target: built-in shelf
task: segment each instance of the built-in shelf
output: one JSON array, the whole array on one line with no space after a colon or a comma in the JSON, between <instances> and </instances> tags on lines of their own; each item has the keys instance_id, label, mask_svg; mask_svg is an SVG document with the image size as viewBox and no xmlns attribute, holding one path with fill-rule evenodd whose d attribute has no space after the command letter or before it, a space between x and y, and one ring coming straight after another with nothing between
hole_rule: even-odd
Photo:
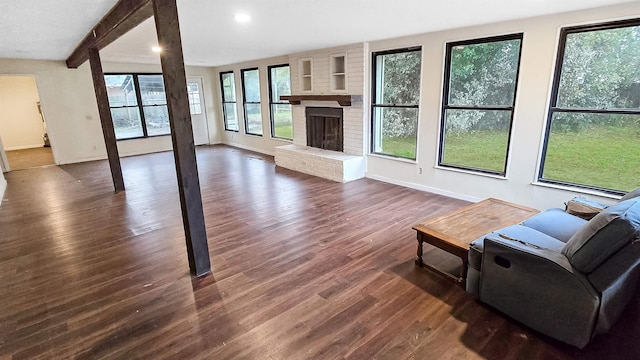
<instances>
[{"instance_id":1,"label":"built-in shelf","mask_svg":"<svg viewBox=\"0 0 640 360\"><path fill-rule=\"evenodd\" d=\"M312 58L302 59L299 62L299 67L300 87L301 91L305 91L308 92L312 91L313 81L313 67Z\"/></svg>"},{"instance_id":2,"label":"built-in shelf","mask_svg":"<svg viewBox=\"0 0 640 360\"><path fill-rule=\"evenodd\" d=\"M289 96L280 96L280 100L284 100L289 101L290 104L295 105L300 105L301 101L336 101L339 105L344 106L351 106L352 100L357 100L360 96L348 95L291 95Z\"/></svg>"},{"instance_id":3,"label":"built-in shelf","mask_svg":"<svg viewBox=\"0 0 640 360\"><path fill-rule=\"evenodd\" d=\"M346 54L335 54L330 56L330 83L331 91L338 92L347 92L347 84L346 61Z\"/></svg>"}]
</instances>

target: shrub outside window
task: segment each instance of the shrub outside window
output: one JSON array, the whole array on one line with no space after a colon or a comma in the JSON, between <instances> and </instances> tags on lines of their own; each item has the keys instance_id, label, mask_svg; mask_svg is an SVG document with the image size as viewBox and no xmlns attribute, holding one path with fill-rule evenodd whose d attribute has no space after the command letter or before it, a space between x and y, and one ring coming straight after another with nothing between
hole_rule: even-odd
<instances>
[{"instance_id":1,"label":"shrub outside window","mask_svg":"<svg viewBox=\"0 0 640 360\"><path fill-rule=\"evenodd\" d=\"M557 63L555 71L540 171L539 181L599 190L616 194L621 194L639 186L640 152L640 19L566 28L561 30Z\"/></svg>"},{"instance_id":2,"label":"shrub outside window","mask_svg":"<svg viewBox=\"0 0 640 360\"><path fill-rule=\"evenodd\" d=\"M439 161L440 166L456 168L505 176L506 170L521 51L522 34L511 35L448 43L446 49L444 86Z\"/></svg>"},{"instance_id":3,"label":"shrub outside window","mask_svg":"<svg viewBox=\"0 0 640 360\"><path fill-rule=\"evenodd\" d=\"M245 125L245 134L254 135L262 136L262 120L260 98L260 94L259 71L257 67L252 69L244 69L241 71L243 96Z\"/></svg>"},{"instance_id":4,"label":"shrub outside window","mask_svg":"<svg viewBox=\"0 0 640 360\"><path fill-rule=\"evenodd\" d=\"M270 114L271 124L271 137L292 140L293 136L292 106L286 101L280 100L280 96L285 95L291 95L290 68L288 64L272 66L268 67L269 75L269 81L270 85L269 90Z\"/></svg>"},{"instance_id":5,"label":"shrub outside window","mask_svg":"<svg viewBox=\"0 0 640 360\"><path fill-rule=\"evenodd\" d=\"M373 80L372 97L372 153L416 160L418 118L421 75L421 47L372 53Z\"/></svg>"},{"instance_id":6,"label":"shrub outside window","mask_svg":"<svg viewBox=\"0 0 640 360\"><path fill-rule=\"evenodd\" d=\"M230 131L238 132L239 128L236 104L236 98L234 74L232 70L228 72L221 72L220 77L222 100L223 114L225 130Z\"/></svg>"}]
</instances>

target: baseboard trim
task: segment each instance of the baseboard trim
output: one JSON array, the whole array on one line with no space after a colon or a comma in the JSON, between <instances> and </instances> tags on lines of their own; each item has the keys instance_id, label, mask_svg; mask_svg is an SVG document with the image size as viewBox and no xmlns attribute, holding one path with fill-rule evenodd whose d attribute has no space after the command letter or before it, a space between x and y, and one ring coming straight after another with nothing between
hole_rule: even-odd
<instances>
[{"instance_id":1,"label":"baseboard trim","mask_svg":"<svg viewBox=\"0 0 640 360\"><path fill-rule=\"evenodd\" d=\"M102 156L95 156L83 158L76 158L64 161L60 161L60 162L55 165L58 165L72 164L81 163L95 161L106 160L108 159L106 155Z\"/></svg>"},{"instance_id":2,"label":"baseboard trim","mask_svg":"<svg viewBox=\"0 0 640 360\"><path fill-rule=\"evenodd\" d=\"M276 155L272 152L266 151L267 150L252 147L236 143L226 142L224 142L220 144L222 144L247 150L255 152L262 154L265 154L270 156L274 156Z\"/></svg>"},{"instance_id":3,"label":"baseboard trim","mask_svg":"<svg viewBox=\"0 0 640 360\"><path fill-rule=\"evenodd\" d=\"M45 146L42 144L35 144L33 145L29 145L10 147L6 147L5 150L6 151L20 150L36 148L41 148Z\"/></svg>"},{"instance_id":4,"label":"baseboard trim","mask_svg":"<svg viewBox=\"0 0 640 360\"><path fill-rule=\"evenodd\" d=\"M472 202L478 202L483 199L476 197L458 193L449 191L427 186L404 181L402 181L382 176L367 173L365 177L371 179L393 184L418 190L432 193L449 197L461 200Z\"/></svg>"}]
</instances>

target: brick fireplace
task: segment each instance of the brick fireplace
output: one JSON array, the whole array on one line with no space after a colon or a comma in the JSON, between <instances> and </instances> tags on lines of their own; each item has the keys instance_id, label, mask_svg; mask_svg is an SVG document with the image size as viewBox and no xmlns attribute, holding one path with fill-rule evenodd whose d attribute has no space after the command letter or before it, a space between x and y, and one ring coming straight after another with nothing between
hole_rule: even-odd
<instances>
[{"instance_id":1,"label":"brick fireplace","mask_svg":"<svg viewBox=\"0 0 640 360\"><path fill-rule=\"evenodd\" d=\"M291 144L275 147L275 161L278 166L340 182L346 182L365 177L365 137L368 122L365 118L362 95L365 91L365 66L368 56L362 43L324 50L290 55L291 96L281 96L281 100L288 100L292 105L293 129L293 140ZM318 114L318 109L324 109Z\"/></svg>"},{"instance_id":2,"label":"brick fireplace","mask_svg":"<svg viewBox=\"0 0 640 360\"><path fill-rule=\"evenodd\" d=\"M346 182L365 177L365 170L363 153L362 120L362 113L361 102L356 106L335 106L333 101L309 100L293 106L294 130L293 144L277 147L275 153L275 161L278 166L340 182Z\"/></svg>"}]
</instances>

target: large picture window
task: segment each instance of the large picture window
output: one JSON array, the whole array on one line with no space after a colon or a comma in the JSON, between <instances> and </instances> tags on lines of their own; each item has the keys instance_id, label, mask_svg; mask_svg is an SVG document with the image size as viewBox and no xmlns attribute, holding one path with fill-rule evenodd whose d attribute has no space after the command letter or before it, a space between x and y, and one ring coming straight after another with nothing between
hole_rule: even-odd
<instances>
[{"instance_id":1,"label":"large picture window","mask_svg":"<svg viewBox=\"0 0 640 360\"><path fill-rule=\"evenodd\" d=\"M239 127L237 115L236 101L235 80L233 70L228 72L221 72L220 77L224 123L225 130L239 132Z\"/></svg>"},{"instance_id":2,"label":"large picture window","mask_svg":"<svg viewBox=\"0 0 640 360\"><path fill-rule=\"evenodd\" d=\"M106 74L105 79L107 87L107 92L117 140L170 134L169 118L167 109L163 78L161 74Z\"/></svg>"},{"instance_id":3,"label":"large picture window","mask_svg":"<svg viewBox=\"0 0 640 360\"><path fill-rule=\"evenodd\" d=\"M260 136L263 134L262 125L262 120L260 98L260 94L259 71L257 67L252 69L243 69L241 72L245 125L245 133L247 134Z\"/></svg>"},{"instance_id":4,"label":"large picture window","mask_svg":"<svg viewBox=\"0 0 640 360\"><path fill-rule=\"evenodd\" d=\"M552 91L539 180L544 182L589 188L614 193L623 193L637 187L640 181L638 176L640 167L640 19L561 29L558 55Z\"/></svg>"},{"instance_id":5,"label":"large picture window","mask_svg":"<svg viewBox=\"0 0 640 360\"><path fill-rule=\"evenodd\" d=\"M268 68L269 74L269 81L270 85L269 90L270 115L271 123L271 136L277 138L293 140L292 111L292 107L288 101L279 100L281 95L291 95L290 68L288 64L284 65L271 66Z\"/></svg>"},{"instance_id":6,"label":"large picture window","mask_svg":"<svg viewBox=\"0 0 640 360\"><path fill-rule=\"evenodd\" d=\"M372 152L385 155L416 160L418 113L419 105L421 74L421 48L412 48L373 53L372 60L373 77L372 114Z\"/></svg>"},{"instance_id":7,"label":"large picture window","mask_svg":"<svg viewBox=\"0 0 640 360\"><path fill-rule=\"evenodd\" d=\"M522 38L522 33L506 36L478 39L446 44L445 73L439 159L438 165L500 175L506 175L507 157L511 131L519 67Z\"/></svg>"}]
</instances>

